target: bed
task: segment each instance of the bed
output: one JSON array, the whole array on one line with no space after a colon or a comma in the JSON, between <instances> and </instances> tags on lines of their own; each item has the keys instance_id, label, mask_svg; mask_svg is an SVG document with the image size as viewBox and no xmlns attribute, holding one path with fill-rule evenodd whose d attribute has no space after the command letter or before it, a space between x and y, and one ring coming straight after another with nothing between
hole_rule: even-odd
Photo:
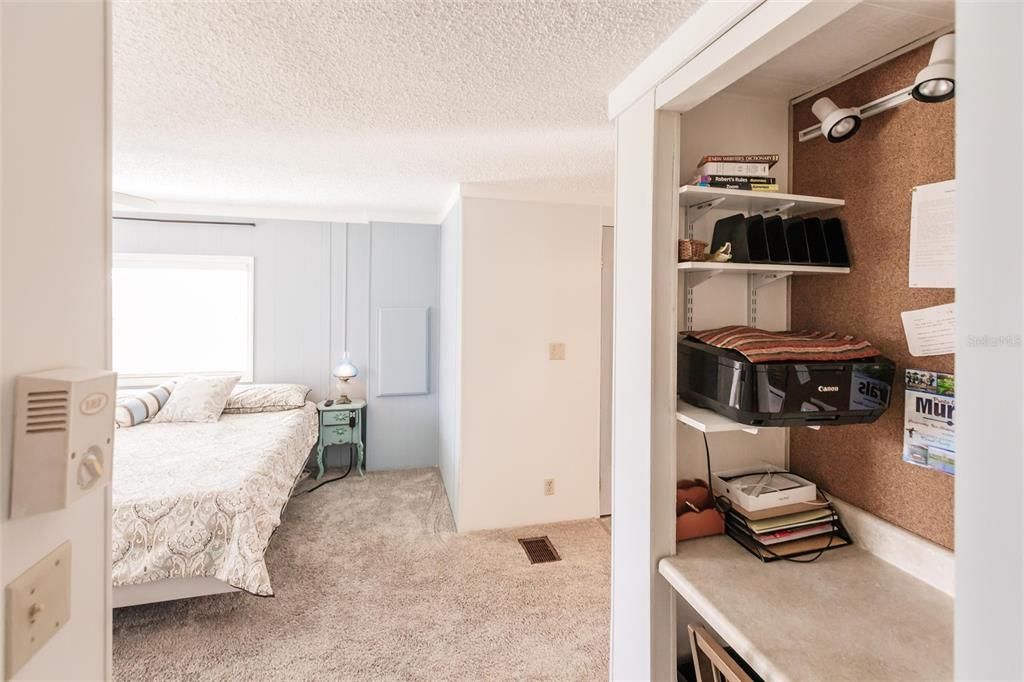
<instances>
[{"instance_id":1,"label":"bed","mask_svg":"<svg viewBox=\"0 0 1024 682\"><path fill-rule=\"evenodd\" d=\"M273 594L264 554L290 495L317 438L317 414L315 404L307 401L301 409L247 414L223 414L217 423L146 423L116 432L112 489L112 555L113 605L117 607L239 590L265 597Z\"/></svg>"}]
</instances>

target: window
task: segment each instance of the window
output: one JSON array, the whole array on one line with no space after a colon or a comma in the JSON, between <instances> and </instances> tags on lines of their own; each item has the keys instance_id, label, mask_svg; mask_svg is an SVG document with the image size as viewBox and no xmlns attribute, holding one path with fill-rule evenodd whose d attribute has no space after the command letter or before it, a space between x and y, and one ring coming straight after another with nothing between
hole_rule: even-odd
<instances>
[{"instance_id":1,"label":"window","mask_svg":"<svg viewBox=\"0 0 1024 682\"><path fill-rule=\"evenodd\" d=\"M149 385L184 374L242 374L242 381L253 381L253 261L252 257L114 254L112 297L112 336L113 368L118 372L121 385L132 386Z\"/></svg>"}]
</instances>

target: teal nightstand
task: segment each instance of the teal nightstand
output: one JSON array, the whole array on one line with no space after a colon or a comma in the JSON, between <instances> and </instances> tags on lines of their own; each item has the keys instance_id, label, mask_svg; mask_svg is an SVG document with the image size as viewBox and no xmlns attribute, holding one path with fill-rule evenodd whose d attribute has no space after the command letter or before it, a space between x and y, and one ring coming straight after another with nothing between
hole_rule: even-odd
<instances>
[{"instance_id":1,"label":"teal nightstand","mask_svg":"<svg viewBox=\"0 0 1024 682\"><path fill-rule=\"evenodd\" d=\"M317 462L319 470L316 478L320 479L324 474L324 450L330 445L350 445L356 450L352 455L357 457L356 464L357 470L361 476L365 474L364 463L364 448L362 418L362 410L366 404L364 400L353 400L349 403L343 404L335 403L330 406L325 406L323 401L317 404L319 419L319 440L317 444Z\"/></svg>"}]
</instances>

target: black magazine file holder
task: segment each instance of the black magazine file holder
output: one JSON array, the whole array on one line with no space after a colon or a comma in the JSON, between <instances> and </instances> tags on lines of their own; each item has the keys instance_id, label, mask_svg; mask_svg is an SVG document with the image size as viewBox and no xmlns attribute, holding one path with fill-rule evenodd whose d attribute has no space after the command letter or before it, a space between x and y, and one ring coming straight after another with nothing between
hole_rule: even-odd
<instances>
[{"instance_id":1,"label":"black magazine file holder","mask_svg":"<svg viewBox=\"0 0 1024 682\"><path fill-rule=\"evenodd\" d=\"M769 254L769 261L773 263L788 263L790 259L782 217L776 216L771 216L764 219L764 228Z\"/></svg>"},{"instance_id":2,"label":"black magazine file holder","mask_svg":"<svg viewBox=\"0 0 1024 682\"><path fill-rule=\"evenodd\" d=\"M791 263L803 263L805 264L809 262L809 255L804 222L802 218L791 218L784 221L784 226L787 245Z\"/></svg>"},{"instance_id":3,"label":"black magazine file holder","mask_svg":"<svg viewBox=\"0 0 1024 682\"><path fill-rule=\"evenodd\" d=\"M743 214L734 214L721 219L716 222L713 229L712 242L710 249L711 253L715 253L728 242L732 244L732 262L739 262L743 263L750 262L746 234L746 220Z\"/></svg>"},{"instance_id":4,"label":"black magazine file holder","mask_svg":"<svg viewBox=\"0 0 1024 682\"><path fill-rule=\"evenodd\" d=\"M804 218L804 224L809 257L811 263L817 265L829 265L829 256L822 228L822 221L818 218Z\"/></svg>"},{"instance_id":5,"label":"black magazine file holder","mask_svg":"<svg viewBox=\"0 0 1024 682\"><path fill-rule=\"evenodd\" d=\"M770 259L768 245L765 232L765 221L762 215L752 215L746 219L745 226L746 246L749 262L758 263L767 263Z\"/></svg>"},{"instance_id":6,"label":"black magazine file holder","mask_svg":"<svg viewBox=\"0 0 1024 682\"><path fill-rule=\"evenodd\" d=\"M822 221L822 228L829 257L829 264L835 266L850 267L850 258L845 239L844 231L840 219L836 218L829 218Z\"/></svg>"}]
</instances>

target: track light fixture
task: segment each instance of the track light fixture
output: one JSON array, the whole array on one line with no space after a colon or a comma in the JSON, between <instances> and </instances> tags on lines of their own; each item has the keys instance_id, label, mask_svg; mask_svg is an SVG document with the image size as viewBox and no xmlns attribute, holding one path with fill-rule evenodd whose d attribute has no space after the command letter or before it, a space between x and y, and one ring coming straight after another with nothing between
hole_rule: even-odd
<instances>
[{"instance_id":1,"label":"track light fixture","mask_svg":"<svg viewBox=\"0 0 1024 682\"><path fill-rule=\"evenodd\" d=\"M814 125L799 131L798 138L801 143L823 135L831 142L840 142L850 138L859 128L863 120L915 100L926 103L935 103L949 100L955 96L955 36L951 33L941 36L935 40L928 65L919 72L913 84L856 108L839 108L829 97L820 97L812 106L812 113L820 120L820 125Z\"/></svg>"},{"instance_id":2,"label":"track light fixture","mask_svg":"<svg viewBox=\"0 0 1024 682\"><path fill-rule=\"evenodd\" d=\"M917 74L911 93L913 98L918 101L928 103L944 102L954 97L955 91L955 38L953 33L942 36L935 40L928 65Z\"/></svg>"},{"instance_id":3,"label":"track light fixture","mask_svg":"<svg viewBox=\"0 0 1024 682\"><path fill-rule=\"evenodd\" d=\"M822 134L831 142L836 143L844 141L853 136L860 127L862 118L859 110L852 108L839 108L829 97L822 97L812 104L812 112L821 123L820 129Z\"/></svg>"}]
</instances>

